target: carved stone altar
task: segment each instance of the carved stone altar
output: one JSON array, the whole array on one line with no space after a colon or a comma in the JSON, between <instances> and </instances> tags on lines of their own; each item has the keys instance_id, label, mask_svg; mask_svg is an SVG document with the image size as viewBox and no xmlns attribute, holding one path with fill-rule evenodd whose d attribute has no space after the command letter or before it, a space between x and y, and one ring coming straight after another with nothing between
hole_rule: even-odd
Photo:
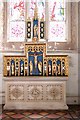
<instances>
[{"instance_id":1,"label":"carved stone altar","mask_svg":"<svg viewBox=\"0 0 80 120\"><path fill-rule=\"evenodd\" d=\"M53 110L58 109L68 109L67 105L66 104L66 82L67 78L65 77L57 77L59 78L53 77L41 77L35 76L37 77L17 77L19 78L14 77L10 77L4 78L5 82L5 104L4 108L7 109L55 109Z\"/></svg>"}]
</instances>

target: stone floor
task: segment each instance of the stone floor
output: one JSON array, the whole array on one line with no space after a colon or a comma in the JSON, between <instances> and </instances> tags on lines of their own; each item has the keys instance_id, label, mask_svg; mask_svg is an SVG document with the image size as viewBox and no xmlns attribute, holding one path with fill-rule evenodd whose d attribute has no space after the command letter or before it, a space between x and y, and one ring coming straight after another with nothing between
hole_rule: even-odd
<instances>
[{"instance_id":1,"label":"stone floor","mask_svg":"<svg viewBox=\"0 0 80 120\"><path fill-rule=\"evenodd\" d=\"M70 108L67 110L6 110L2 109L2 113L0 110L0 119L3 120L80 120L80 106L78 105L79 106L73 105L71 106L67 106Z\"/></svg>"}]
</instances>

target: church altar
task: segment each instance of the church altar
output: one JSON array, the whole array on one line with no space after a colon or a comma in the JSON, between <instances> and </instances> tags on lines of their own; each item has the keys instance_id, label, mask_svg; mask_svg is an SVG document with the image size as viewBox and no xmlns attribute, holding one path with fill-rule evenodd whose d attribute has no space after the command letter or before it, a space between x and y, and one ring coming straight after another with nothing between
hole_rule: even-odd
<instances>
[{"instance_id":1,"label":"church altar","mask_svg":"<svg viewBox=\"0 0 80 120\"><path fill-rule=\"evenodd\" d=\"M68 109L67 105L66 104L66 80L68 80L68 56L66 55L47 55L46 50L46 44L44 43L26 43L25 45L25 49L24 54L26 55L21 56L9 55L5 55L4 58L4 76L3 78L5 82L5 104L4 108L7 109Z\"/></svg>"},{"instance_id":2,"label":"church altar","mask_svg":"<svg viewBox=\"0 0 80 120\"><path fill-rule=\"evenodd\" d=\"M47 45L48 44L39 42L39 39L44 39L44 29L45 23L44 25L44 20L40 20L38 19L37 10L35 6L34 17L31 23L30 17L27 21L27 31L26 36L27 34L27 39L32 39L32 42L26 42L24 46L25 47L24 51L24 55L4 55L3 58L3 79L5 82L5 104L4 109L55 109L68 109L68 107L66 103L66 82L68 79L68 56L66 55L51 55L53 54L48 55L47 53L47 49L46 47ZM33 31L32 29L33 27Z\"/></svg>"}]
</instances>

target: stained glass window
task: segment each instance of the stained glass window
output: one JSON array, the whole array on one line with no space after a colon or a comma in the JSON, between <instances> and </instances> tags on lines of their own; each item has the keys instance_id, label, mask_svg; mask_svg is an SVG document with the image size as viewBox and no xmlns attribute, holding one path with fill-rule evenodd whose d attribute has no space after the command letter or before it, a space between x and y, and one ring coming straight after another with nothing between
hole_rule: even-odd
<instances>
[{"instance_id":1,"label":"stained glass window","mask_svg":"<svg viewBox=\"0 0 80 120\"><path fill-rule=\"evenodd\" d=\"M41 18L45 19L45 0L37 0L38 12L38 14L41 20Z\"/></svg>"},{"instance_id":2,"label":"stained glass window","mask_svg":"<svg viewBox=\"0 0 80 120\"><path fill-rule=\"evenodd\" d=\"M43 18L45 22L47 19L48 24L48 28L45 28L48 29L48 33L46 31L45 29L45 34L47 33L48 34L48 39L47 37L48 41L57 42L62 42L66 41L65 28L66 30L66 11L65 13L66 9L65 0L9 0L8 5L8 25L7 29L8 41L14 42L17 41L15 42L20 42L25 41L25 35L26 37L25 33L26 29L25 25L26 15L28 19L30 17L32 19L33 19L35 6L37 3L38 13L38 18L41 19ZM47 4L49 6L46 6L46 2Z\"/></svg>"},{"instance_id":3,"label":"stained glass window","mask_svg":"<svg viewBox=\"0 0 80 120\"><path fill-rule=\"evenodd\" d=\"M45 0L29 0L27 7L28 5L28 11L27 15L28 13L27 17L33 18L34 14L35 4L37 4L38 12L38 16L41 20L41 18L45 18Z\"/></svg>"},{"instance_id":4,"label":"stained glass window","mask_svg":"<svg viewBox=\"0 0 80 120\"><path fill-rule=\"evenodd\" d=\"M23 0L14 0L16 1L10 0L8 3L8 32L7 30L8 34L8 41L14 41L19 42L24 41L25 37L25 1Z\"/></svg>"},{"instance_id":5,"label":"stained glass window","mask_svg":"<svg viewBox=\"0 0 80 120\"><path fill-rule=\"evenodd\" d=\"M28 5L27 3L28 10L27 8L28 14L27 12L27 17L33 18L34 14L35 4L36 4L36 0L29 0Z\"/></svg>"},{"instance_id":6,"label":"stained glass window","mask_svg":"<svg viewBox=\"0 0 80 120\"><path fill-rule=\"evenodd\" d=\"M65 21L66 23L65 14L65 0L49 0L49 41L62 42L63 41L64 43L65 39Z\"/></svg>"}]
</instances>

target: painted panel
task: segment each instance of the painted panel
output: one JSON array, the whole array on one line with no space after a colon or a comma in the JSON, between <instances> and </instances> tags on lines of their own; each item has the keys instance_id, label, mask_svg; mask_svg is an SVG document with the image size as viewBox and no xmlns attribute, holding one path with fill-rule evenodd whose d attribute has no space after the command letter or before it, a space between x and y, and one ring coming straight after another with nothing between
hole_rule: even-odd
<instances>
[{"instance_id":1,"label":"painted panel","mask_svg":"<svg viewBox=\"0 0 80 120\"><path fill-rule=\"evenodd\" d=\"M41 52L30 52L28 53L29 59L29 74L32 75L36 75L34 76L39 75L43 75L43 53Z\"/></svg>"}]
</instances>

